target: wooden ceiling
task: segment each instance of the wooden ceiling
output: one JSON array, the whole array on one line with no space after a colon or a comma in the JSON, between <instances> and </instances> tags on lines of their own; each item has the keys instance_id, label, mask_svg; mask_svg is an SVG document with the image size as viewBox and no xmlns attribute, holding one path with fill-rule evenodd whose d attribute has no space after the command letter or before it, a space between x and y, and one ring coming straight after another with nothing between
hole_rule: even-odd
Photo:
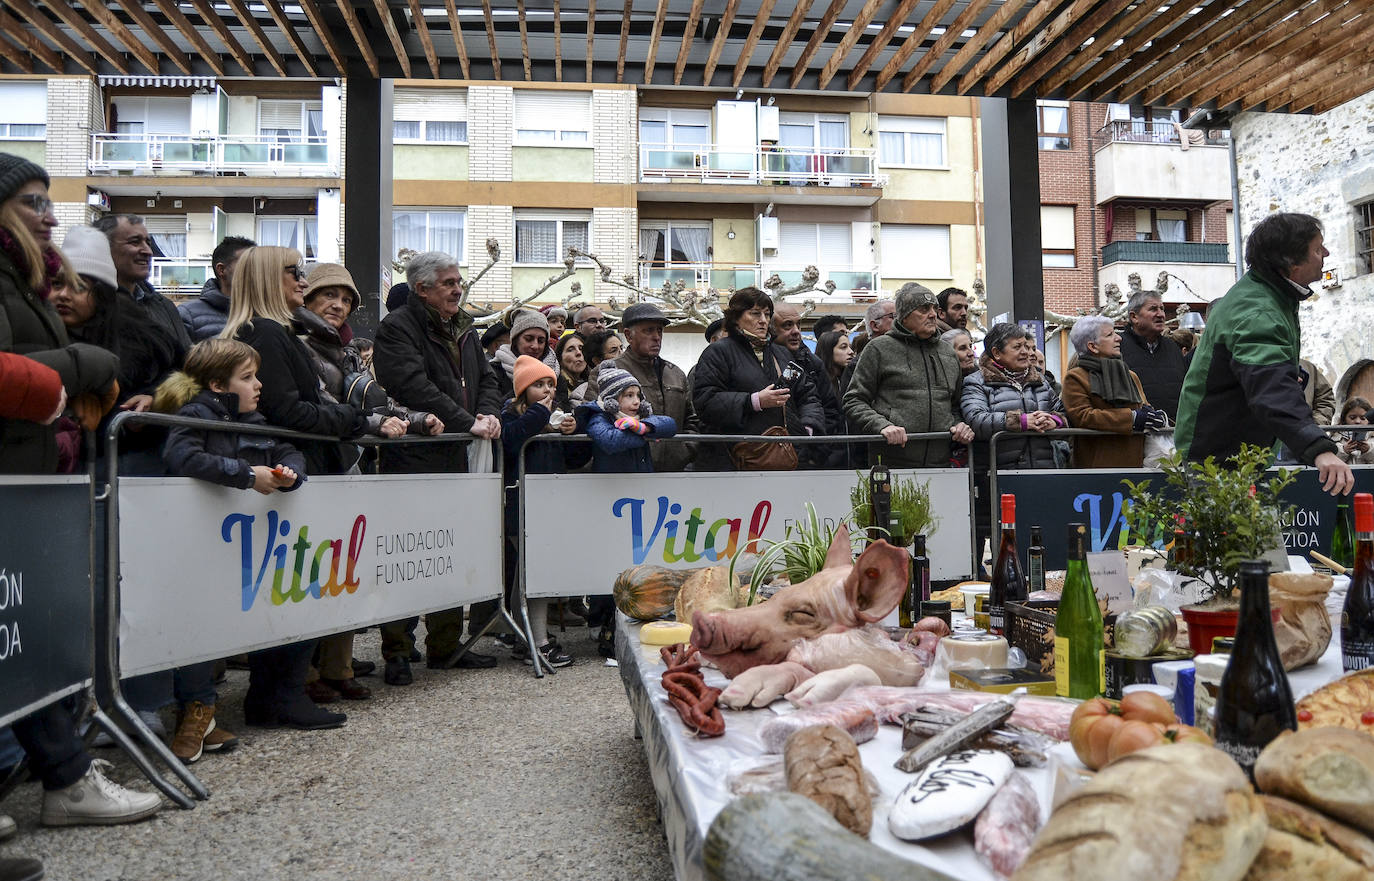
<instances>
[{"instance_id":1,"label":"wooden ceiling","mask_svg":"<svg viewBox=\"0 0 1374 881\"><path fill-rule=\"evenodd\" d=\"M1374 3L1366 0L1006 0L0 0L0 72L41 75L49 73L212 75L222 77L391 77L543 82L612 82L645 85L848 93L895 92L1074 99L1227 110L1324 111L1374 88Z\"/></svg>"}]
</instances>

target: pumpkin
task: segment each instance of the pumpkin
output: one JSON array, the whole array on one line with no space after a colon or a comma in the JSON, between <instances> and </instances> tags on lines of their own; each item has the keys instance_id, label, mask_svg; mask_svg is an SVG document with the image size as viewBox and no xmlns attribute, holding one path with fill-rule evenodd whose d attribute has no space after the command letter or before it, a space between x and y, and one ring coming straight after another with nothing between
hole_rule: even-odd
<instances>
[{"instance_id":1,"label":"pumpkin","mask_svg":"<svg viewBox=\"0 0 1374 881\"><path fill-rule=\"evenodd\" d=\"M646 564L642 564L622 571L617 577L613 586L613 596L616 607L630 618L640 620L653 620L662 618L672 612L679 589L685 580L697 570L691 569L672 569Z\"/></svg>"}]
</instances>

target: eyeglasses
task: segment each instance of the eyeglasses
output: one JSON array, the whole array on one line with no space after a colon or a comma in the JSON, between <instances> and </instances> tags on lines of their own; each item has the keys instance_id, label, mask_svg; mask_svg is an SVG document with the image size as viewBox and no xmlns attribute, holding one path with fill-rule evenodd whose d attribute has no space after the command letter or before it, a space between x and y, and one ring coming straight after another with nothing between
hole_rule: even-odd
<instances>
[{"instance_id":1,"label":"eyeglasses","mask_svg":"<svg viewBox=\"0 0 1374 881\"><path fill-rule=\"evenodd\" d=\"M54 202L46 196L34 193L18 195L18 200L39 216L44 216L50 213L54 206Z\"/></svg>"},{"instance_id":2,"label":"eyeglasses","mask_svg":"<svg viewBox=\"0 0 1374 881\"><path fill-rule=\"evenodd\" d=\"M587 318L577 324L578 326L587 325L593 325L606 326L608 322L604 317Z\"/></svg>"},{"instance_id":3,"label":"eyeglasses","mask_svg":"<svg viewBox=\"0 0 1374 881\"><path fill-rule=\"evenodd\" d=\"M283 271L291 273L296 281L306 281L307 275L304 264L296 264L285 266Z\"/></svg>"}]
</instances>

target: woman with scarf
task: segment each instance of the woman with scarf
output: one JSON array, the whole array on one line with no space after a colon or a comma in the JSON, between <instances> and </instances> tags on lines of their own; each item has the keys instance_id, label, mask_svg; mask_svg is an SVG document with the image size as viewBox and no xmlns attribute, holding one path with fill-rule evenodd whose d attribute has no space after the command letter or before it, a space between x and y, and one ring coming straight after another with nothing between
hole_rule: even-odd
<instances>
[{"instance_id":1,"label":"woman with scarf","mask_svg":"<svg viewBox=\"0 0 1374 881\"><path fill-rule=\"evenodd\" d=\"M697 362L692 390L694 407L702 423L702 433L762 435L767 429L782 425L792 437L826 433L826 418L807 372L798 368L790 380L783 375L792 358L787 349L769 339L774 304L766 293L755 287L744 287L733 293L724 314L726 336L709 345ZM699 470L735 470L726 444L703 444L697 459Z\"/></svg>"},{"instance_id":2,"label":"woman with scarf","mask_svg":"<svg viewBox=\"0 0 1374 881\"><path fill-rule=\"evenodd\" d=\"M1139 468L1143 463L1144 440L1143 431L1147 428L1162 428L1168 423L1165 412L1149 405L1138 377L1127 366L1120 354L1120 340L1112 321L1102 316L1086 316L1076 321L1069 336L1077 352L1076 364L1066 374L1063 381L1063 403L1072 427L1114 432L1117 437L1087 436L1075 438L1074 465L1080 468Z\"/></svg>"}]
</instances>

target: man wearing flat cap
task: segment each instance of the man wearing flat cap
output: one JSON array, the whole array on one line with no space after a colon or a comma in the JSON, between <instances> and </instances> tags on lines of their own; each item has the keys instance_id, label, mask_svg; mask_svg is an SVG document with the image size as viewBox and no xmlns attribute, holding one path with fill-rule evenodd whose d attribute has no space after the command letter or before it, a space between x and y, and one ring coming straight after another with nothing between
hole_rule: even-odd
<instances>
[{"instance_id":1,"label":"man wearing flat cap","mask_svg":"<svg viewBox=\"0 0 1374 881\"><path fill-rule=\"evenodd\" d=\"M972 442L974 433L961 421L960 404L963 378L958 359L950 344L940 339L937 314L938 298L922 285L913 282L903 285L895 295L896 320L890 331L870 341L861 354L842 404L852 432L883 435L887 443L870 446L870 461L895 468L949 467L951 450L950 441L907 441L908 433L947 432L954 443Z\"/></svg>"},{"instance_id":2,"label":"man wearing flat cap","mask_svg":"<svg viewBox=\"0 0 1374 881\"><path fill-rule=\"evenodd\" d=\"M654 303L642 302L630 305L621 315L620 328L626 339L626 349L614 359L615 366L632 374L640 384L642 397L651 404L655 414L669 416L677 422L679 434L696 431L696 421L686 374L676 365L660 358L664 329L669 322L668 316ZM681 472L691 460L693 451L689 445L677 443L659 443L650 446L655 472ZM595 372L589 380L588 401L600 394Z\"/></svg>"}]
</instances>

